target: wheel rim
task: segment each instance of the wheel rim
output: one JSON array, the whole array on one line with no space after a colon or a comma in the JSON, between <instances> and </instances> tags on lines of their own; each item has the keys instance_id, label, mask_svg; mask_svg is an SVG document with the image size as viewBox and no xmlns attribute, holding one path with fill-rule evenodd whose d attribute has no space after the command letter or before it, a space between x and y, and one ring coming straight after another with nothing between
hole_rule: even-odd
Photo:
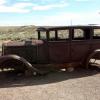
<instances>
[{"instance_id":1,"label":"wheel rim","mask_svg":"<svg viewBox=\"0 0 100 100\"><path fill-rule=\"evenodd\" d=\"M100 68L100 59L97 59L92 57L89 61L88 67L95 67Z\"/></svg>"}]
</instances>

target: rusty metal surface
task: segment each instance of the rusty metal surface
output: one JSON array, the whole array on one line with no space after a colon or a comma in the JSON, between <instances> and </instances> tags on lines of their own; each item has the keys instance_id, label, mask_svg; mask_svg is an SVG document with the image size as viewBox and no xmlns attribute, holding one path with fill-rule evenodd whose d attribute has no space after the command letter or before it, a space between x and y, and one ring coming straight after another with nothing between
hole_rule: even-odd
<instances>
[{"instance_id":1,"label":"rusty metal surface","mask_svg":"<svg viewBox=\"0 0 100 100\"><path fill-rule=\"evenodd\" d=\"M0 68L4 68L2 67L7 68L13 68L17 69L26 70L37 71L38 73L38 70L31 65L27 60L23 58L18 56L19 55L4 55L6 56L1 56L0 59L0 65L1 67ZM21 66L22 63L24 66ZM19 67L19 68L18 69L18 67Z\"/></svg>"},{"instance_id":2,"label":"rusty metal surface","mask_svg":"<svg viewBox=\"0 0 100 100\"><path fill-rule=\"evenodd\" d=\"M71 44L71 52L70 50L71 54L71 60L74 61L80 61L84 60L84 59L88 54L90 51L90 47L91 49L90 45L91 47L90 42L91 41L72 41Z\"/></svg>"},{"instance_id":3,"label":"rusty metal surface","mask_svg":"<svg viewBox=\"0 0 100 100\"><path fill-rule=\"evenodd\" d=\"M15 54L20 56L24 58L28 61L33 64L44 64L49 63L47 64L58 63L64 63L79 62L79 63L84 61L89 55L90 54L96 49L100 49L100 39L94 40L91 37L92 33L91 30L93 29L91 28L96 28L96 26L80 26L74 27L76 26L72 26L70 27L60 27L43 29L42 31L47 31L47 33L51 30L57 30L69 28L70 34L70 39L68 40L61 40L49 41L48 39L46 40L38 40L19 42L12 42L4 43L4 55L11 54ZM86 32L91 32L90 34L90 39L88 35L85 40L72 40L73 38L72 39L73 32L71 28L84 28L82 29L88 28L89 31ZM37 30L40 31L42 30ZM98 28L100 28L99 26ZM85 34L86 36L86 33ZM48 38L48 35L47 36Z\"/></svg>"},{"instance_id":4,"label":"rusty metal surface","mask_svg":"<svg viewBox=\"0 0 100 100\"><path fill-rule=\"evenodd\" d=\"M70 42L62 41L64 42L50 42L48 43L49 53L49 57L50 63L66 63L70 61Z\"/></svg>"},{"instance_id":5,"label":"rusty metal surface","mask_svg":"<svg viewBox=\"0 0 100 100\"><path fill-rule=\"evenodd\" d=\"M7 46L21 46L30 45L34 45L43 44L43 41L41 40L33 40L31 41L24 41L20 42L14 41L4 42L4 45Z\"/></svg>"},{"instance_id":6,"label":"rusty metal surface","mask_svg":"<svg viewBox=\"0 0 100 100\"><path fill-rule=\"evenodd\" d=\"M13 41L3 44L4 48L4 54L3 52L4 55L13 54L20 56L24 58L30 62L32 63L36 63L37 61L37 48L38 46L43 44L43 41L41 40L35 40L30 42L29 40L26 44L25 40L24 42L11 42Z\"/></svg>"}]
</instances>

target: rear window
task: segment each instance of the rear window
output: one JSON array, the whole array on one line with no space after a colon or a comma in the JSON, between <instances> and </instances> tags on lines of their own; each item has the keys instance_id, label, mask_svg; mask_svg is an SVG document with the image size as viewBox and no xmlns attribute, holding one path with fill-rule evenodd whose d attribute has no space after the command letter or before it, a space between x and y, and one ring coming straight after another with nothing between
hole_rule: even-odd
<instances>
[{"instance_id":1,"label":"rear window","mask_svg":"<svg viewBox=\"0 0 100 100\"><path fill-rule=\"evenodd\" d=\"M74 29L73 39L77 39L75 40L79 39L78 40L84 39L84 30L82 29Z\"/></svg>"},{"instance_id":2,"label":"rear window","mask_svg":"<svg viewBox=\"0 0 100 100\"><path fill-rule=\"evenodd\" d=\"M96 39L100 39L100 29L94 29L93 32L93 38Z\"/></svg>"}]
</instances>

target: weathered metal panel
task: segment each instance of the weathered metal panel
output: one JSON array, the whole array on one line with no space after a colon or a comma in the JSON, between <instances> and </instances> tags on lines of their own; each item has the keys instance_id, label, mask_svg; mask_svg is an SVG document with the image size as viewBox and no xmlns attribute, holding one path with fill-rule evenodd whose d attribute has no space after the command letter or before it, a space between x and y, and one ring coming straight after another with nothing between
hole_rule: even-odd
<instances>
[{"instance_id":1,"label":"weathered metal panel","mask_svg":"<svg viewBox=\"0 0 100 100\"><path fill-rule=\"evenodd\" d=\"M62 41L57 41L59 42L56 41L54 42L49 42L48 45L49 51L49 55L50 63L64 63L69 62L70 56L70 42Z\"/></svg>"},{"instance_id":2,"label":"weathered metal panel","mask_svg":"<svg viewBox=\"0 0 100 100\"><path fill-rule=\"evenodd\" d=\"M92 51L98 49L100 49L100 39L93 39L91 42L91 49Z\"/></svg>"},{"instance_id":3,"label":"weathered metal panel","mask_svg":"<svg viewBox=\"0 0 100 100\"><path fill-rule=\"evenodd\" d=\"M26 46L25 50L24 48L26 54L25 55L25 60L26 58L29 62L36 63L37 61L37 46L36 45L34 46Z\"/></svg>"},{"instance_id":4,"label":"weathered metal panel","mask_svg":"<svg viewBox=\"0 0 100 100\"><path fill-rule=\"evenodd\" d=\"M84 60L84 59L87 55L89 53L90 47L90 42L85 40L81 41L83 40L78 41L80 40L76 41L78 40L74 41L72 41L71 46L71 61L80 61Z\"/></svg>"},{"instance_id":5,"label":"weathered metal panel","mask_svg":"<svg viewBox=\"0 0 100 100\"><path fill-rule=\"evenodd\" d=\"M17 55L26 59L30 62L36 63L37 58L36 60L37 56L37 45L33 44L34 45L27 45L23 42L11 42L13 43L5 44L4 47L4 55L13 54Z\"/></svg>"},{"instance_id":6,"label":"weathered metal panel","mask_svg":"<svg viewBox=\"0 0 100 100\"><path fill-rule=\"evenodd\" d=\"M34 62L35 64L37 56L36 54L37 50L36 48L38 47L34 46L13 46L9 47L8 45L8 47L6 46L4 54L4 55L8 54L6 55L11 54L15 54L26 59L30 62Z\"/></svg>"},{"instance_id":7,"label":"weathered metal panel","mask_svg":"<svg viewBox=\"0 0 100 100\"><path fill-rule=\"evenodd\" d=\"M91 42L91 51L90 49L91 54L94 50L100 49L100 39L93 39ZM100 53L99 53L95 55L96 58L100 58Z\"/></svg>"},{"instance_id":8,"label":"weathered metal panel","mask_svg":"<svg viewBox=\"0 0 100 100\"><path fill-rule=\"evenodd\" d=\"M48 50L48 46L47 42L42 43L44 44L38 45L37 50L37 63L49 63L49 56L48 52L49 54Z\"/></svg>"}]
</instances>

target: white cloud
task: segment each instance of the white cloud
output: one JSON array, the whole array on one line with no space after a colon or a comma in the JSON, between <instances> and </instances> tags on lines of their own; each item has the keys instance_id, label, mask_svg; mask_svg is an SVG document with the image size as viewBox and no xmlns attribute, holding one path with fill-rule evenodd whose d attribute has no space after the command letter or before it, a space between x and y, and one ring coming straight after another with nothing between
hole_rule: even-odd
<instances>
[{"instance_id":1,"label":"white cloud","mask_svg":"<svg viewBox=\"0 0 100 100\"><path fill-rule=\"evenodd\" d=\"M26 13L31 12L29 11L31 10L26 8L29 7L33 5L34 4L30 3L20 2L22 3L17 3L11 6L7 6L4 4L0 5L0 12L11 12L22 13ZM3 2L3 1L2 0L2 2Z\"/></svg>"},{"instance_id":2,"label":"white cloud","mask_svg":"<svg viewBox=\"0 0 100 100\"><path fill-rule=\"evenodd\" d=\"M31 3L27 3L21 2L23 3L17 3L11 7L18 8L23 8L28 7L34 5Z\"/></svg>"},{"instance_id":3,"label":"white cloud","mask_svg":"<svg viewBox=\"0 0 100 100\"><path fill-rule=\"evenodd\" d=\"M62 8L66 6L68 6L68 4L67 4L61 3L63 4L54 4L44 5L40 6L42 5L35 5L33 6L33 10L41 10L39 11L44 10L49 10L55 8Z\"/></svg>"},{"instance_id":4,"label":"white cloud","mask_svg":"<svg viewBox=\"0 0 100 100\"><path fill-rule=\"evenodd\" d=\"M27 9L22 9L14 7L12 7L0 6L0 12L4 13L5 11L6 13L9 12L11 13L12 12L25 13L29 12L29 10Z\"/></svg>"},{"instance_id":5,"label":"white cloud","mask_svg":"<svg viewBox=\"0 0 100 100\"><path fill-rule=\"evenodd\" d=\"M72 25L81 25L94 24L98 24L100 25L99 19L100 21L100 15L98 11L93 11L91 12L82 12L78 13L72 12L64 12L49 16L50 15L41 15L37 17L38 16L32 16L28 18L30 19L26 20L22 20L16 19L14 22L10 20L4 21L3 22L4 24L2 24L3 26L5 23L5 25L30 25L28 24L33 25L31 24L35 25L39 25L40 26L45 25L49 26L47 25L52 26L62 26L71 25L71 21L72 21ZM2 23L2 20L1 22Z\"/></svg>"},{"instance_id":6,"label":"white cloud","mask_svg":"<svg viewBox=\"0 0 100 100\"><path fill-rule=\"evenodd\" d=\"M32 1L30 0L17 0L20 1Z\"/></svg>"},{"instance_id":7,"label":"white cloud","mask_svg":"<svg viewBox=\"0 0 100 100\"><path fill-rule=\"evenodd\" d=\"M39 20L39 22L35 24L40 25L48 25L52 26L57 25L55 26L67 25L71 25L71 23L74 25L79 25L94 24L100 24L100 22L97 20L100 20L100 14L99 16L98 12L89 12L85 13L87 12L77 13L67 13L63 12L65 13L61 13L54 15L50 16L46 16L42 17L42 20Z\"/></svg>"},{"instance_id":8,"label":"white cloud","mask_svg":"<svg viewBox=\"0 0 100 100\"><path fill-rule=\"evenodd\" d=\"M6 4L6 0L0 0L0 5L4 4L5 2Z\"/></svg>"},{"instance_id":9,"label":"white cloud","mask_svg":"<svg viewBox=\"0 0 100 100\"><path fill-rule=\"evenodd\" d=\"M90 0L77 0L75 1L81 2L92 1Z\"/></svg>"},{"instance_id":10,"label":"white cloud","mask_svg":"<svg viewBox=\"0 0 100 100\"><path fill-rule=\"evenodd\" d=\"M13 4L9 6L5 5L9 2L6 0L0 0L0 12L4 13L8 12L6 13L27 13L31 11L32 10L40 10L40 11L44 10L48 10L56 8L62 8L69 5L67 4L69 3L61 2L66 0L61 0L63 1L56 3L58 4L49 4L48 2L48 5L40 5L36 4L38 5L33 4L31 0L18 0L17 3ZM40 2L45 1L46 2L51 0L40 0ZM37 0L32 0L35 2L36 1L37 3ZM27 8L30 7L32 8Z\"/></svg>"}]
</instances>

